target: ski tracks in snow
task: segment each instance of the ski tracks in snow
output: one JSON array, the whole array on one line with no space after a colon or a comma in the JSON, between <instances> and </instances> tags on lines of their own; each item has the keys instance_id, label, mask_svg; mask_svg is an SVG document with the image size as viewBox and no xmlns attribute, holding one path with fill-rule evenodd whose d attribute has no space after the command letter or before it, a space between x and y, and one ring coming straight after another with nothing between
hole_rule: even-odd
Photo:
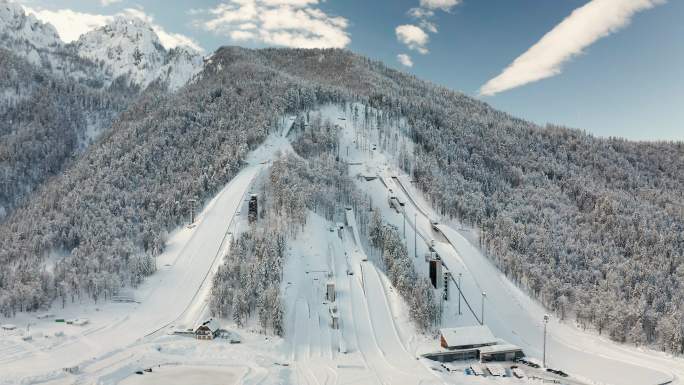
<instances>
[{"instance_id":1,"label":"ski tracks in snow","mask_svg":"<svg viewBox=\"0 0 684 385\"><path fill-rule=\"evenodd\" d=\"M328 243L323 249L328 251L318 255L313 250L307 255L290 257L300 259L294 262L299 271L295 290L290 292L291 309L288 313L289 346L293 367L293 375L297 383L315 385L341 384L409 385L436 382L436 377L405 349L395 324L383 284L375 266L365 256L354 240L352 228L347 228L339 239L336 232L328 232L326 225L324 230L312 237L320 237L319 242ZM336 305L339 316L339 331L332 328L329 311L330 304L325 299L325 285L328 280L334 280L336 288Z\"/></svg>"}]
</instances>

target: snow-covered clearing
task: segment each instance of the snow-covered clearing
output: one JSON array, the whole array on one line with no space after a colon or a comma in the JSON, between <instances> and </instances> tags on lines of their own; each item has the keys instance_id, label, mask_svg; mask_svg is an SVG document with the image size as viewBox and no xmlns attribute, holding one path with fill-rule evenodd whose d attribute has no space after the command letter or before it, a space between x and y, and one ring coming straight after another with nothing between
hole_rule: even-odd
<instances>
[{"instance_id":1,"label":"snow-covered clearing","mask_svg":"<svg viewBox=\"0 0 684 385\"><path fill-rule=\"evenodd\" d=\"M241 377L241 370L236 371L235 369L223 367L180 366L176 366L166 367L164 366L147 375L140 375L132 376L122 381L120 385L183 385L192 384L215 385L229 385L238 384Z\"/></svg>"},{"instance_id":2,"label":"snow-covered clearing","mask_svg":"<svg viewBox=\"0 0 684 385\"><path fill-rule=\"evenodd\" d=\"M350 173L380 177L369 182L359 177L358 186L370 194L376 207L381 209L384 219L397 226L400 232L406 231L406 243L411 256L416 249L415 264L419 271L427 275L427 266L422 255L427 251L426 242L435 239L435 248L442 258L444 264L455 277L462 273L462 290L473 311L461 300L462 315L458 315L458 298L456 285L450 284L450 300L442 303L444 313L442 327L476 324L481 316L482 292L487 292L484 310L484 322L497 336L522 347L528 356L537 357L541 363L543 330L542 320L545 310L511 282L485 257L472 237L457 223L439 224L436 232L429 221L440 218L410 182L410 178L396 167L396 159L382 148L376 130L353 126L351 115L334 106L327 106L321 110L322 115L334 121L344 128L341 145L345 159L350 163ZM679 383L684 376L684 361L659 352L618 344L552 317L548 327L547 366L561 369L580 379L599 384L644 384ZM406 204L400 214L388 205L390 191ZM436 338L431 345L420 345L416 348L421 352L439 350ZM414 217L417 230L414 236ZM405 140L401 134L399 141Z\"/></svg>"}]
</instances>

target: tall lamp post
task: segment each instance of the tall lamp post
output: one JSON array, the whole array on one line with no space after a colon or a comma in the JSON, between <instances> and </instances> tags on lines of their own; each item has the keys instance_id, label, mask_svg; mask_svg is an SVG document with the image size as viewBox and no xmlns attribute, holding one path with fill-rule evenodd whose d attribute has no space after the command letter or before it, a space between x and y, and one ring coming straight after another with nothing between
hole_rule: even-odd
<instances>
[{"instance_id":1,"label":"tall lamp post","mask_svg":"<svg viewBox=\"0 0 684 385\"><path fill-rule=\"evenodd\" d=\"M546 368L546 341L547 325L550 317L547 313L543 316L544 326L543 345L543 368Z\"/></svg>"},{"instance_id":2,"label":"tall lamp post","mask_svg":"<svg viewBox=\"0 0 684 385\"><path fill-rule=\"evenodd\" d=\"M417 258L417 214L418 213L414 212L414 258Z\"/></svg>"},{"instance_id":3,"label":"tall lamp post","mask_svg":"<svg viewBox=\"0 0 684 385\"><path fill-rule=\"evenodd\" d=\"M405 206L402 207L403 226L403 237L405 241L406 239L406 226L405 228L406 222L406 215ZM407 241L406 242L407 244Z\"/></svg>"},{"instance_id":4,"label":"tall lamp post","mask_svg":"<svg viewBox=\"0 0 684 385\"><path fill-rule=\"evenodd\" d=\"M462 273L459 273L458 282L458 288L459 292L458 299L458 314L461 315L462 315L461 310L461 295L462 291L461 286L461 281Z\"/></svg>"},{"instance_id":5,"label":"tall lamp post","mask_svg":"<svg viewBox=\"0 0 684 385\"><path fill-rule=\"evenodd\" d=\"M481 325L484 325L484 306L486 295L487 295L485 291L483 291L482 293L482 297L481 320Z\"/></svg>"}]
</instances>

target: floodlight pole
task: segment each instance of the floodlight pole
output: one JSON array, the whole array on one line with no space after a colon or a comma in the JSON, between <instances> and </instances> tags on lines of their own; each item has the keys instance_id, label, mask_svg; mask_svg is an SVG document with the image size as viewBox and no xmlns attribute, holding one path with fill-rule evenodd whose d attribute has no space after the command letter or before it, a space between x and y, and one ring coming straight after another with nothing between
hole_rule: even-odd
<instances>
[{"instance_id":1,"label":"floodlight pole","mask_svg":"<svg viewBox=\"0 0 684 385\"><path fill-rule=\"evenodd\" d=\"M543 318L544 322L544 327L543 346L543 368L546 368L546 340L547 326L549 318L550 318L548 314L545 314Z\"/></svg>"},{"instance_id":2,"label":"floodlight pole","mask_svg":"<svg viewBox=\"0 0 684 385\"><path fill-rule=\"evenodd\" d=\"M484 325L484 305L486 296L486 292L483 291L482 294L481 312L481 325Z\"/></svg>"},{"instance_id":3,"label":"floodlight pole","mask_svg":"<svg viewBox=\"0 0 684 385\"><path fill-rule=\"evenodd\" d=\"M406 222L406 218L405 205L402 210L403 210L402 217L403 215L403 238L406 239L406 230L405 226Z\"/></svg>"},{"instance_id":4,"label":"floodlight pole","mask_svg":"<svg viewBox=\"0 0 684 385\"><path fill-rule=\"evenodd\" d=\"M461 281L462 273L459 273L458 282L458 288L459 292L458 299L458 314L460 315L462 314L461 309L461 295L462 297Z\"/></svg>"},{"instance_id":5,"label":"floodlight pole","mask_svg":"<svg viewBox=\"0 0 684 385\"><path fill-rule=\"evenodd\" d=\"M414 212L414 258L417 258L417 214L418 213Z\"/></svg>"}]
</instances>

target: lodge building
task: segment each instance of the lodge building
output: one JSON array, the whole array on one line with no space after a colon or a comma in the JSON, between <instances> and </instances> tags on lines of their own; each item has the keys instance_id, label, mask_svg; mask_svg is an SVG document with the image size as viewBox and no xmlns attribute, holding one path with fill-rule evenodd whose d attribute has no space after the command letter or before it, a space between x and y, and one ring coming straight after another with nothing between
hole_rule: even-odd
<instances>
[{"instance_id":1,"label":"lodge building","mask_svg":"<svg viewBox=\"0 0 684 385\"><path fill-rule=\"evenodd\" d=\"M494 361L513 361L518 358L524 357L524 353L520 347L508 343L495 337L487 326L481 325L473 326L453 328L448 328L440 329L440 345L443 349L437 352L425 354L423 356L434 361L445 362L449 362L463 360L479 360L483 362Z\"/></svg>"},{"instance_id":2,"label":"lodge building","mask_svg":"<svg viewBox=\"0 0 684 385\"><path fill-rule=\"evenodd\" d=\"M202 323L195 328L195 338L199 340L212 340L218 336L220 330L220 326L218 322L212 318Z\"/></svg>"}]
</instances>

